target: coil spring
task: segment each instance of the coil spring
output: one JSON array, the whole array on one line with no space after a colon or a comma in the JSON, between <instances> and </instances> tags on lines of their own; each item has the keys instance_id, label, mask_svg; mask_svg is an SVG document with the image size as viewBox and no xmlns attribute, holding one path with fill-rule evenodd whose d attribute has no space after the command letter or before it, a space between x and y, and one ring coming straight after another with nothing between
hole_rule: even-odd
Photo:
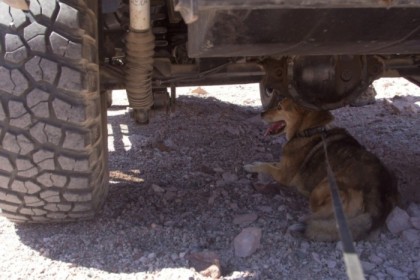
<instances>
[{"instance_id":1,"label":"coil spring","mask_svg":"<svg viewBox=\"0 0 420 280\"><path fill-rule=\"evenodd\" d=\"M158 48L164 48L168 46L169 44L167 40L167 35L168 31L167 26L167 20L166 7L163 1L160 3L156 3L153 5L152 3L151 12L152 26L152 31L155 36L156 40L155 41L155 46Z\"/></svg>"}]
</instances>

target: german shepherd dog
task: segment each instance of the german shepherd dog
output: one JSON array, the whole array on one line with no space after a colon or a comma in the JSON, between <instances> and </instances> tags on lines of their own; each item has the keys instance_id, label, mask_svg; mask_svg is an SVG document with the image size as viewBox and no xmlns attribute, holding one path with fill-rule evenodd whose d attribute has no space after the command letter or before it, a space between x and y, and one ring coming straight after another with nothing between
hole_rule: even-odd
<instances>
[{"instance_id":1,"label":"german shepherd dog","mask_svg":"<svg viewBox=\"0 0 420 280\"><path fill-rule=\"evenodd\" d=\"M334 118L329 111L319 111L307 109L287 97L280 100L276 108L272 108L262 113L262 118L271 125L265 134L272 135L285 132L287 142L283 148L280 163L256 162L244 166L245 170L249 172L270 174L279 184L295 188L302 194L309 198L310 213L305 220L303 234L310 239L320 241L339 241L339 234L337 229L327 177L326 162L321 133L325 135L329 160L336 179L343 207L353 238L358 240L364 237L372 230L383 224L388 214L396 204L399 196L395 177L387 169L376 156L368 151L343 128L333 128L330 124Z\"/></svg>"}]
</instances>

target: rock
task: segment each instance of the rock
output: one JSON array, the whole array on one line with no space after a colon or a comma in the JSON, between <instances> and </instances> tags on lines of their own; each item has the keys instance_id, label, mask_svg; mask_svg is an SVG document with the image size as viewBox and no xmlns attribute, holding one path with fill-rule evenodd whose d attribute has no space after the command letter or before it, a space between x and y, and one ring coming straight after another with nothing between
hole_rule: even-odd
<instances>
[{"instance_id":1,"label":"rock","mask_svg":"<svg viewBox=\"0 0 420 280\"><path fill-rule=\"evenodd\" d=\"M214 169L213 167L213 171L217 173L222 173L225 171L223 169L219 167L215 167Z\"/></svg>"},{"instance_id":2,"label":"rock","mask_svg":"<svg viewBox=\"0 0 420 280\"><path fill-rule=\"evenodd\" d=\"M152 190L157 193L164 193L165 191L166 190L161 187L155 184L152 184Z\"/></svg>"},{"instance_id":3,"label":"rock","mask_svg":"<svg viewBox=\"0 0 420 280\"><path fill-rule=\"evenodd\" d=\"M420 217L412 217L411 219L410 217L410 222L414 228L420 230Z\"/></svg>"},{"instance_id":4,"label":"rock","mask_svg":"<svg viewBox=\"0 0 420 280\"><path fill-rule=\"evenodd\" d=\"M229 183L234 182L236 182L238 180L238 176L235 174L230 172L226 172L222 174L222 177L224 181Z\"/></svg>"},{"instance_id":5,"label":"rock","mask_svg":"<svg viewBox=\"0 0 420 280\"><path fill-rule=\"evenodd\" d=\"M262 212L269 213L273 212L273 210L271 206L258 206L257 209Z\"/></svg>"},{"instance_id":6,"label":"rock","mask_svg":"<svg viewBox=\"0 0 420 280\"><path fill-rule=\"evenodd\" d=\"M396 96L389 100L388 101L389 105L393 107L393 111L397 111L398 113L402 113L402 112L410 114L418 114L420 111L419 107L415 104L417 100L412 96Z\"/></svg>"},{"instance_id":7,"label":"rock","mask_svg":"<svg viewBox=\"0 0 420 280\"><path fill-rule=\"evenodd\" d=\"M329 269L334 269L336 267L337 263L336 261L332 260L327 260L326 263Z\"/></svg>"},{"instance_id":8,"label":"rock","mask_svg":"<svg viewBox=\"0 0 420 280\"><path fill-rule=\"evenodd\" d=\"M202 252L195 252L188 255L187 258L191 267L192 267L201 274L206 277L211 277L212 279L216 279L221 277L221 273L220 258L216 252L210 251L206 251Z\"/></svg>"},{"instance_id":9,"label":"rock","mask_svg":"<svg viewBox=\"0 0 420 280\"><path fill-rule=\"evenodd\" d=\"M237 203L230 203L229 206L231 209L237 211L235 210L239 210L239 207Z\"/></svg>"},{"instance_id":10,"label":"rock","mask_svg":"<svg viewBox=\"0 0 420 280\"><path fill-rule=\"evenodd\" d=\"M173 139L168 138L163 141L164 145L172 149L178 148L177 147L177 145L171 140Z\"/></svg>"},{"instance_id":11,"label":"rock","mask_svg":"<svg viewBox=\"0 0 420 280\"><path fill-rule=\"evenodd\" d=\"M172 255L171 253L171 258L174 262L175 261L178 259L178 254L174 253Z\"/></svg>"},{"instance_id":12,"label":"rock","mask_svg":"<svg viewBox=\"0 0 420 280\"><path fill-rule=\"evenodd\" d=\"M257 220L258 216L258 215L254 213L250 213L248 214L238 215L234 217L233 223L237 225L248 225Z\"/></svg>"},{"instance_id":13,"label":"rock","mask_svg":"<svg viewBox=\"0 0 420 280\"><path fill-rule=\"evenodd\" d=\"M406 229L408 230L404 230L401 235L403 240L405 240L411 243L415 243L420 241L420 234L418 230L414 229Z\"/></svg>"},{"instance_id":14,"label":"rock","mask_svg":"<svg viewBox=\"0 0 420 280\"><path fill-rule=\"evenodd\" d=\"M241 131L242 132L240 127L236 126L225 126L224 130L228 133L232 135L237 136L241 135Z\"/></svg>"},{"instance_id":15,"label":"rock","mask_svg":"<svg viewBox=\"0 0 420 280\"><path fill-rule=\"evenodd\" d=\"M213 191L211 195L208 199L208 203L209 205L213 205L215 201L216 197L217 199L218 193L214 191Z\"/></svg>"},{"instance_id":16,"label":"rock","mask_svg":"<svg viewBox=\"0 0 420 280\"><path fill-rule=\"evenodd\" d=\"M377 265L379 265L383 263L383 259L376 255L371 255L369 258L369 260L373 263Z\"/></svg>"},{"instance_id":17,"label":"rock","mask_svg":"<svg viewBox=\"0 0 420 280\"><path fill-rule=\"evenodd\" d=\"M280 205L277 209L277 211L282 212L286 210L286 206L284 205Z\"/></svg>"},{"instance_id":18,"label":"rock","mask_svg":"<svg viewBox=\"0 0 420 280\"><path fill-rule=\"evenodd\" d=\"M420 279L420 267L417 268L415 274L416 272L416 279Z\"/></svg>"},{"instance_id":19,"label":"rock","mask_svg":"<svg viewBox=\"0 0 420 280\"><path fill-rule=\"evenodd\" d=\"M147 256L148 259L155 259L156 257L156 253L149 253Z\"/></svg>"},{"instance_id":20,"label":"rock","mask_svg":"<svg viewBox=\"0 0 420 280\"><path fill-rule=\"evenodd\" d=\"M264 153L266 150L267 149L263 146L264 147L255 147L252 149L256 152Z\"/></svg>"},{"instance_id":21,"label":"rock","mask_svg":"<svg viewBox=\"0 0 420 280\"><path fill-rule=\"evenodd\" d=\"M361 263L363 270L368 272L372 270L376 267L376 264L365 261L361 261Z\"/></svg>"},{"instance_id":22,"label":"rock","mask_svg":"<svg viewBox=\"0 0 420 280\"><path fill-rule=\"evenodd\" d=\"M420 217L420 204L418 204L411 202L413 203L410 203L407 209L408 214L412 217Z\"/></svg>"},{"instance_id":23,"label":"rock","mask_svg":"<svg viewBox=\"0 0 420 280\"><path fill-rule=\"evenodd\" d=\"M407 229L411 228L411 225L409 219L409 215L405 211L398 207L395 207L391 213L389 215L386 220L386 224L389 231L394 234L397 234Z\"/></svg>"},{"instance_id":24,"label":"rock","mask_svg":"<svg viewBox=\"0 0 420 280\"><path fill-rule=\"evenodd\" d=\"M165 193L164 198L167 201L171 201L175 199L177 195L176 192L174 192L170 191L170 192Z\"/></svg>"},{"instance_id":25,"label":"rock","mask_svg":"<svg viewBox=\"0 0 420 280\"><path fill-rule=\"evenodd\" d=\"M250 227L251 228L247 228L243 229L241 233L235 237L234 241L234 245L235 255L238 257L247 257L251 255L259 248L260 244L260 240L262 235L262 231L260 228Z\"/></svg>"},{"instance_id":26,"label":"rock","mask_svg":"<svg viewBox=\"0 0 420 280\"><path fill-rule=\"evenodd\" d=\"M386 272L394 278L398 278L401 279L405 277L406 275L405 273L393 267L388 266L387 268L386 266Z\"/></svg>"},{"instance_id":27,"label":"rock","mask_svg":"<svg viewBox=\"0 0 420 280\"><path fill-rule=\"evenodd\" d=\"M319 254L318 254L314 252L312 252L312 259L319 264L323 265L322 264Z\"/></svg>"}]
</instances>

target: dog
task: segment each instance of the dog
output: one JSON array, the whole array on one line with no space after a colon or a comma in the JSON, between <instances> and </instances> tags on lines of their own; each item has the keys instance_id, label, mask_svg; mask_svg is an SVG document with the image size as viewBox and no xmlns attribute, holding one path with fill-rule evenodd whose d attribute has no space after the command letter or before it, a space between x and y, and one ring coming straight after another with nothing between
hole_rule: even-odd
<instances>
[{"instance_id":1,"label":"dog","mask_svg":"<svg viewBox=\"0 0 420 280\"><path fill-rule=\"evenodd\" d=\"M243 166L245 170L252 173L265 173L271 175L276 181L282 185L294 188L299 192L309 198L310 214L305 218L303 232L304 236L314 241L338 241L340 237L337 229L327 177L326 162L321 134L324 134L327 147L329 161L336 179L343 208L352 235L355 240L359 240L367 236L369 232L383 224L387 216L399 200L396 178L381 162L376 156L367 150L343 128L334 128L331 124L334 116L328 111L322 110L318 111L304 107L289 97L285 97L279 100L277 107L269 109L261 114L262 119L271 124L265 135L273 135L285 133L287 141L283 146L281 159L279 163L257 162Z\"/></svg>"}]
</instances>

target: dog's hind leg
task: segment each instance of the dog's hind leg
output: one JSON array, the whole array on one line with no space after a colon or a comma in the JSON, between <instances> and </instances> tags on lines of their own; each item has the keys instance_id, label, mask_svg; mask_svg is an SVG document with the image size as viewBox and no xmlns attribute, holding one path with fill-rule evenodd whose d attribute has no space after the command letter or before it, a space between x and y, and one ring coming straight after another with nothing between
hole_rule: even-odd
<instances>
[{"instance_id":1,"label":"dog's hind leg","mask_svg":"<svg viewBox=\"0 0 420 280\"><path fill-rule=\"evenodd\" d=\"M328 184L324 179L312 192L310 196L310 206L312 214L306 221L306 226L305 235L312 240L325 241L334 241L339 240L339 236L338 232L332 204L332 200ZM364 213L363 200L363 194L361 191L350 188L343 182L338 182L342 187L339 192L344 211L347 219L348 225L354 239L358 240L359 239L366 235L372 226L372 216L368 213Z\"/></svg>"}]
</instances>

